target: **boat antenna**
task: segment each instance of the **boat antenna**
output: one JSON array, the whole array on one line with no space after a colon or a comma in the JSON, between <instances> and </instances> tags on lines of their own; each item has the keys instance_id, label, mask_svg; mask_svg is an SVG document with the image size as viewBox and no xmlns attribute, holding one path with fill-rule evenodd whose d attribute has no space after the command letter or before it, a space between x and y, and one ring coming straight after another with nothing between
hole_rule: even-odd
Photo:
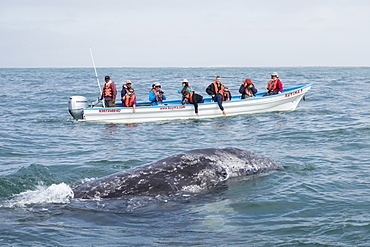
<instances>
[{"instance_id":1,"label":"boat antenna","mask_svg":"<svg viewBox=\"0 0 370 247\"><path fill-rule=\"evenodd\" d=\"M89 50L90 48L90 52L92 60L95 73L96 78L98 85L100 93L100 95L102 95L102 91L98 77L98 76L94 60L92 50L90 46ZM105 103L103 98L102 104L103 102L103 106L105 109Z\"/></svg>"}]
</instances>

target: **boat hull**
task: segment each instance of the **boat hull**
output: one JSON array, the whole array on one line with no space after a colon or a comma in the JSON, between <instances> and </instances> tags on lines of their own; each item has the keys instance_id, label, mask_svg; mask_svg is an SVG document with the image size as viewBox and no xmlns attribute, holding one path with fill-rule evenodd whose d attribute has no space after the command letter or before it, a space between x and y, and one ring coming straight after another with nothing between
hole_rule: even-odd
<instances>
[{"instance_id":1,"label":"boat hull","mask_svg":"<svg viewBox=\"0 0 370 247\"><path fill-rule=\"evenodd\" d=\"M131 107L114 107L104 108L100 106L89 107L83 110L83 118L78 121L93 121L115 123L131 123L150 122L191 119L198 119L223 117L222 113L217 104L208 98L205 103L199 104L199 117L195 115L194 106L190 104L182 105L180 100L166 101L166 105L150 106L137 106L134 114ZM252 114L280 111L292 111L296 109L300 101L307 91L311 88L312 84L305 85L286 89L281 94L263 97L263 93L258 93L255 98L240 99L240 96L234 96L231 101L224 101L223 105L228 116ZM150 102L140 102L144 104Z\"/></svg>"}]
</instances>

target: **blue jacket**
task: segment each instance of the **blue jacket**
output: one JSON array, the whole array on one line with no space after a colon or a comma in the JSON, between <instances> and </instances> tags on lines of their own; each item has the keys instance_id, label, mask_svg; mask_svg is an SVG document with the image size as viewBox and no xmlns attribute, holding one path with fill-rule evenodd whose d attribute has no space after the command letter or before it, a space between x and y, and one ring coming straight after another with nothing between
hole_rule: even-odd
<instances>
[{"instance_id":1,"label":"blue jacket","mask_svg":"<svg viewBox=\"0 0 370 247\"><path fill-rule=\"evenodd\" d=\"M151 92L150 90L149 96L149 100L154 107L154 105L163 104L163 101L162 100L164 100L166 100L166 97L163 93L162 95L162 99L158 101L156 95L153 90Z\"/></svg>"},{"instance_id":2,"label":"blue jacket","mask_svg":"<svg viewBox=\"0 0 370 247\"><path fill-rule=\"evenodd\" d=\"M184 89L183 85L182 87L178 89L178 93L181 94L182 94L182 90ZM190 88L186 88L187 91L192 92L194 91L191 87Z\"/></svg>"}]
</instances>

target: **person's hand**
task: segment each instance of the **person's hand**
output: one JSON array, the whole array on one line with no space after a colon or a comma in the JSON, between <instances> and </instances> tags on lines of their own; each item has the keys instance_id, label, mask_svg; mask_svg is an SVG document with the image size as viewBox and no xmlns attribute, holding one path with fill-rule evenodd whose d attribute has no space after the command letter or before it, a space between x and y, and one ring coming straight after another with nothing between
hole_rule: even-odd
<instances>
[{"instance_id":1,"label":"person's hand","mask_svg":"<svg viewBox=\"0 0 370 247\"><path fill-rule=\"evenodd\" d=\"M133 107L133 113L137 112L136 111L135 107L134 109Z\"/></svg>"},{"instance_id":2,"label":"person's hand","mask_svg":"<svg viewBox=\"0 0 370 247\"><path fill-rule=\"evenodd\" d=\"M212 97L215 97L215 95L212 95Z\"/></svg>"},{"instance_id":3,"label":"person's hand","mask_svg":"<svg viewBox=\"0 0 370 247\"><path fill-rule=\"evenodd\" d=\"M199 114L197 113L196 114L199 118Z\"/></svg>"}]
</instances>

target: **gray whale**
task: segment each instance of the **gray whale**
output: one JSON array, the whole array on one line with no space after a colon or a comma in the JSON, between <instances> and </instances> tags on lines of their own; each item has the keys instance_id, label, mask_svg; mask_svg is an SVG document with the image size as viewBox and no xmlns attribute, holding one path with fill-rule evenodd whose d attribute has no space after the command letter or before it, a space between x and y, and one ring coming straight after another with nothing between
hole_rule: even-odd
<instances>
[{"instance_id":1,"label":"gray whale","mask_svg":"<svg viewBox=\"0 0 370 247\"><path fill-rule=\"evenodd\" d=\"M127 196L143 196L172 195L184 193L194 193L205 191L230 178L243 176L247 176L267 172L273 170L285 170L282 166L268 158L245 150L230 147L219 149L213 148L192 150L180 153L174 155L163 159L110 175L83 184L73 189L74 194L74 198L90 199L107 198L117 198Z\"/></svg>"}]
</instances>

